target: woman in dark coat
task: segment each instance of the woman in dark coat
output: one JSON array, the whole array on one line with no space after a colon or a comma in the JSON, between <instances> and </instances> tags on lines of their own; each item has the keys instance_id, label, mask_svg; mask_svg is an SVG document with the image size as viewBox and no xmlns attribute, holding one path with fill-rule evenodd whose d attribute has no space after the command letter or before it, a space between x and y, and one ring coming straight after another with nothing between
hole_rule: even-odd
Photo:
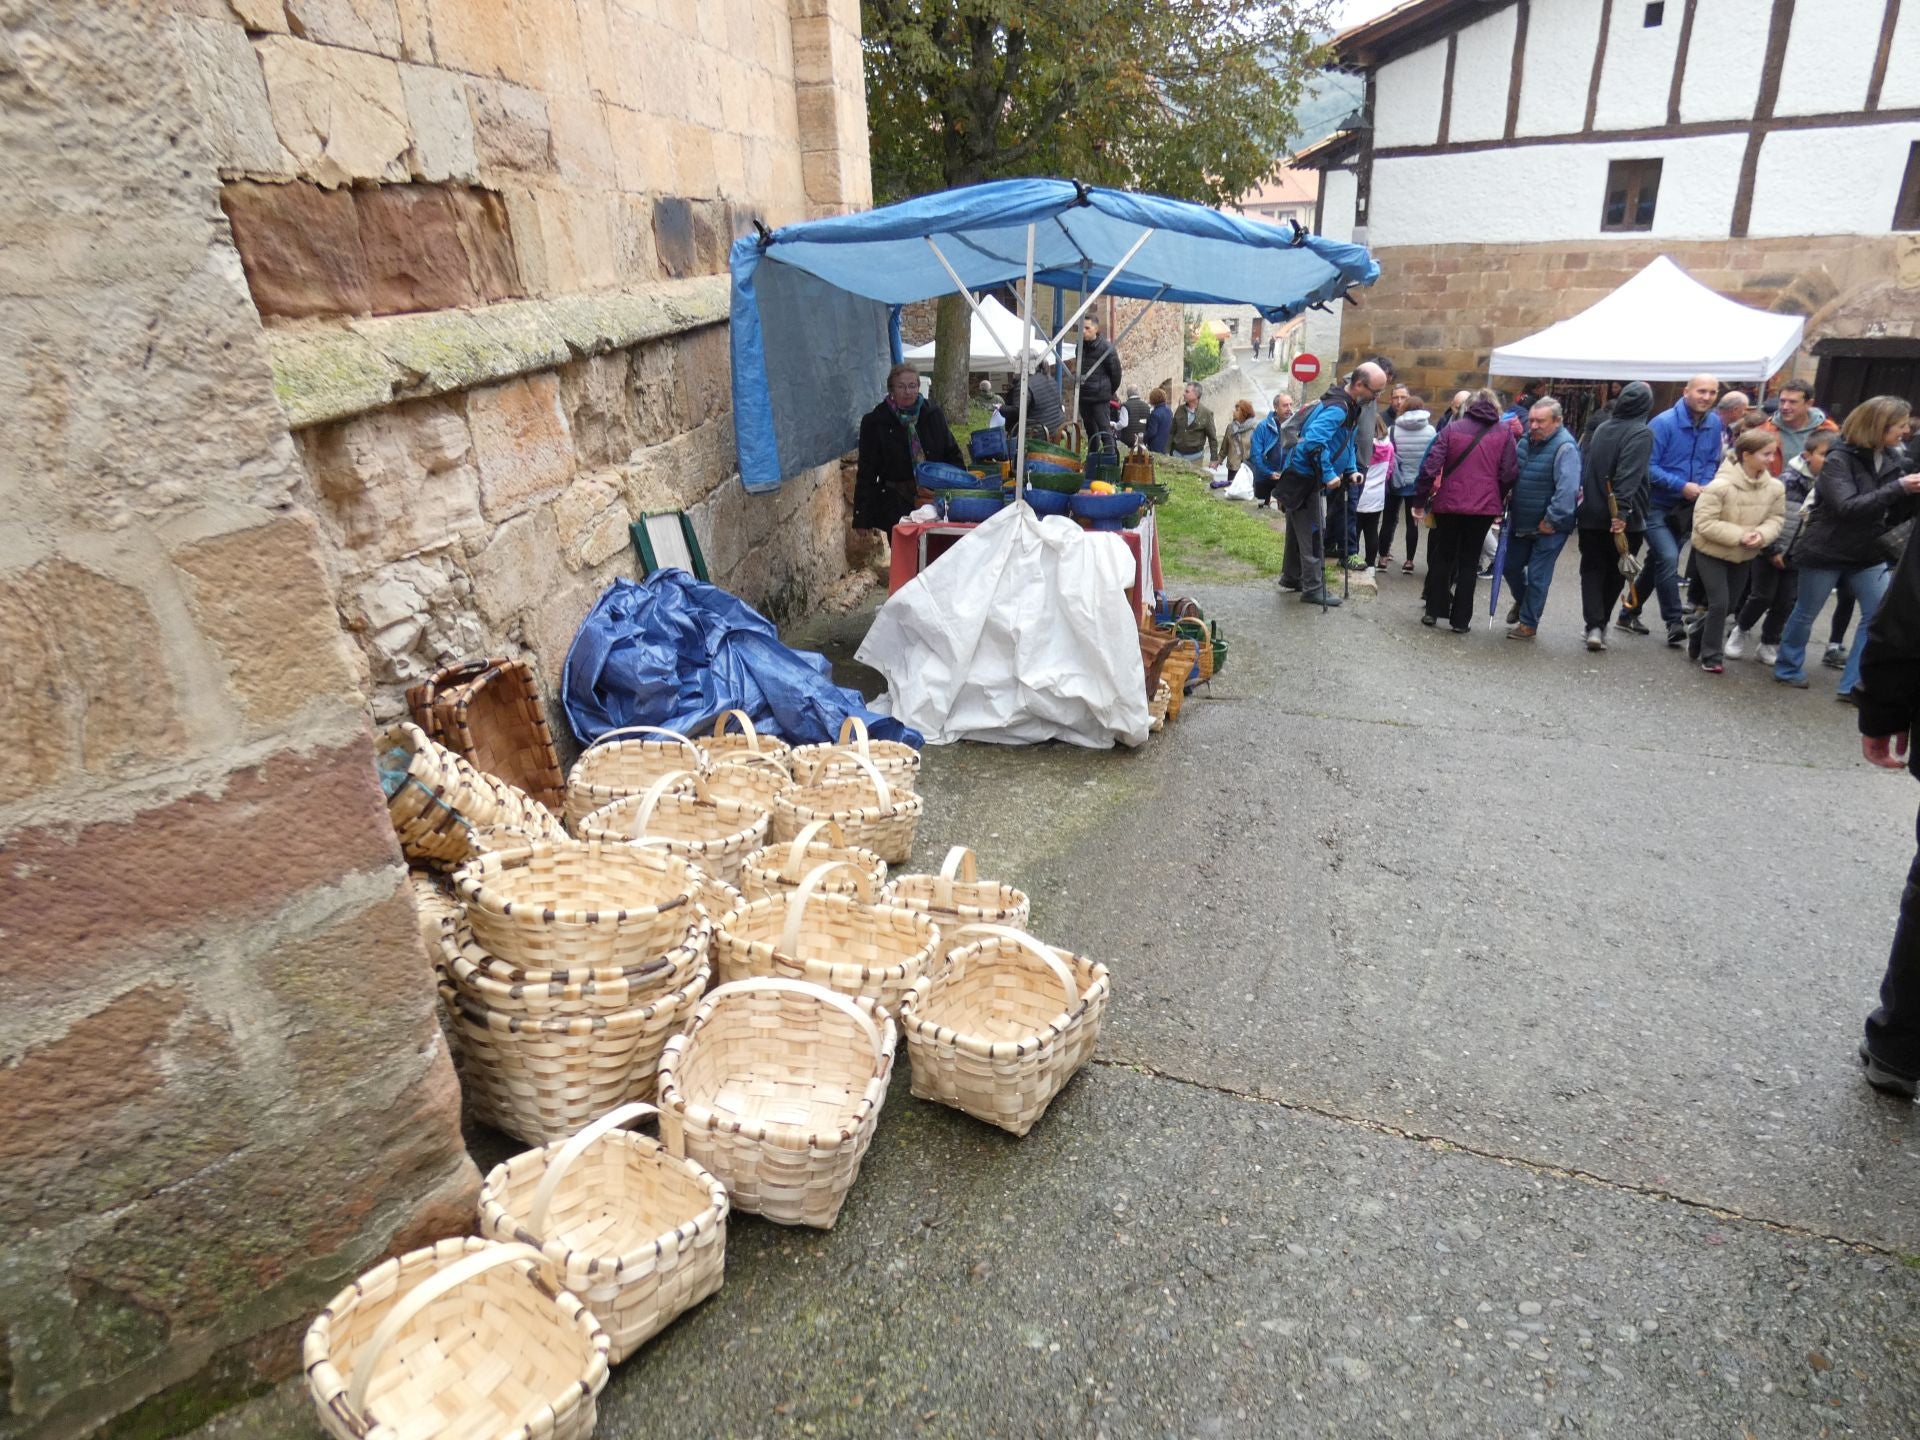
<instances>
[{"instance_id":1,"label":"woman in dark coat","mask_svg":"<svg viewBox=\"0 0 1920 1440\"><path fill-rule=\"evenodd\" d=\"M1605 408L1609 412L1590 431L1583 447L1583 474L1577 516L1585 638L1588 651L1606 650L1606 628L1626 579L1620 571L1614 509L1618 511L1617 531L1627 537L1627 554L1637 553L1643 541L1647 522L1648 471L1654 442L1649 424L1653 393L1647 383L1636 381L1627 385ZM1609 489L1615 504L1608 505Z\"/></svg>"},{"instance_id":2,"label":"woman in dark coat","mask_svg":"<svg viewBox=\"0 0 1920 1440\"><path fill-rule=\"evenodd\" d=\"M916 506L919 488L914 467L924 460L964 466L967 462L940 407L920 393L918 372L911 364L899 364L887 373L887 397L861 420L852 528L889 530Z\"/></svg>"},{"instance_id":3,"label":"woman in dark coat","mask_svg":"<svg viewBox=\"0 0 1920 1440\"><path fill-rule=\"evenodd\" d=\"M1518 474L1517 444L1511 427L1503 420L1492 390L1478 390L1460 420L1447 427L1430 446L1420 468L1413 513L1417 521L1431 510L1435 521L1430 542L1423 624L1432 627L1445 618L1455 634L1470 632L1476 579L1483 542L1496 518L1504 511Z\"/></svg>"}]
</instances>

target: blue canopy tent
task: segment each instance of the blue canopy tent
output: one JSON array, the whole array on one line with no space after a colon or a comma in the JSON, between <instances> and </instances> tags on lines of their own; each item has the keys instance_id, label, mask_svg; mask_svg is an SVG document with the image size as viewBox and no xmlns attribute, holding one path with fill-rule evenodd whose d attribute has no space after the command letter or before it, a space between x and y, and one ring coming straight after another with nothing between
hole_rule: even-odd
<instances>
[{"instance_id":1,"label":"blue canopy tent","mask_svg":"<svg viewBox=\"0 0 1920 1440\"><path fill-rule=\"evenodd\" d=\"M741 476L748 491L763 491L855 448L860 419L884 388L885 370L900 359L899 306L957 292L977 308L979 291L1024 284L1021 313L1031 321L1034 283L1082 292L1083 301L1052 341L1056 345L1101 294L1184 303L1251 304L1270 321L1282 321L1375 281L1380 271L1365 248L1167 198L1094 188L1063 179L1018 179L962 187L862 213L807 222L739 238L731 250L734 423ZM1022 386L1017 475L1024 484L1025 392Z\"/></svg>"}]
</instances>

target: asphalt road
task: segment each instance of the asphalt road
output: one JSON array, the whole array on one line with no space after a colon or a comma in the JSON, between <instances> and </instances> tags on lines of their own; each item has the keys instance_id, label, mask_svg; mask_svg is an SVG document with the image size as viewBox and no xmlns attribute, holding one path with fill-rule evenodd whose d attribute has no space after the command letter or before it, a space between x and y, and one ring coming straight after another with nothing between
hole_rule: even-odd
<instances>
[{"instance_id":1,"label":"asphalt road","mask_svg":"<svg viewBox=\"0 0 1920 1440\"><path fill-rule=\"evenodd\" d=\"M1860 762L1852 715L1823 688L1788 692L1747 661L1709 678L1651 637L1583 651L1570 563L1536 643L1422 629L1408 580L1324 617L1262 586L1197 590L1234 645L1228 671L1135 754L961 746L927 752L920 859L970 842L985 873L1030 890L1041 935L1111 963L1116 993L1098 1058L1024 1142L908 1096L904 1063L861 1178L833 1233L791 1231L735 1217L726 1289L619 1370L601 1402L600 1436L1422 1436L1920 1437L1920 1136L1913 1108L1863 1086L1852 1050L1885 956L1920 787ZM284 1393L219 1434L290 1434L300 1401ZM849 654L857 620L815 635Z\"/></svg>"}]
</instances>

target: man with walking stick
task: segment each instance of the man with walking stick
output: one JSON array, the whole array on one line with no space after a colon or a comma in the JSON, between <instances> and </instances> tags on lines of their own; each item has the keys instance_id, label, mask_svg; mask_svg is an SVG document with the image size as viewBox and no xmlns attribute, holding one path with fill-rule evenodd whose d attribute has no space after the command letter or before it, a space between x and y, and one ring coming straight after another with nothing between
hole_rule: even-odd
<instances>
[{"instance_id":1,"label":"man with walking stick","mask_svg":"<svg viewBox=\"0 0 1920 1440\"><path fill-rule=\"evenodd\" d=\"M1606 628L1623 587L1638 574L1637 552L1647 527L1647 485L1653 442L1648 420L1652 407L1652 392L1647 384L1637 381L1627 385L1613 404L1612 413L1594 429L1585 449L1576 518L1579 529L1580 575L1586 646L1590 652L1607 649Z\"/></svg>"},{"instance_id":2,"label":"man with walking stick","mask_svg":"<svg viewBox=\"0 0 1920 1440\"><path fill-rule=\"evenodd\" d=\"M1299 592L1302 601L1330 608L1344 602L1330 595L1325 581L1325 496L1353 482L1355 430L1363 407L1376 398L1388 383L1383 368L1369 362L1357 367L1345 385L1331 386L1308 414L1276 484L1275 497L1285 515L1285 546L1280 588Z\"/></svg>"}]
</instances>

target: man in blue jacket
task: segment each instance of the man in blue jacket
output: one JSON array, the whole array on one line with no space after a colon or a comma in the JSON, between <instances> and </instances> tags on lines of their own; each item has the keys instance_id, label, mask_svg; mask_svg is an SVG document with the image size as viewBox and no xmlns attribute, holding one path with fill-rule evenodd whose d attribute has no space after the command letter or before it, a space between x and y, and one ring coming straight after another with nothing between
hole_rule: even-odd
<instances>
[{"instance_id":1,"label":"man in blue jacket","mask_svg":"<svg viewBox=\"0 0 1920 1440\"><path fill-rule=\"evenodd\" d=\"M1530 641L1537 633L1558 555L1576 528L1576 513L1583 468L1577 444L1565 426L1562 406L1551 397L1535 401L1528 414L1528 435L1518 446L1519 471L1509 504L1510 535L1504 577L1513 595L1508 638Z\"/></svg>"},{"instance_id":2,"label":"man in blue jacket","mask_svg":"<svg viewBox=\"0 0 1920 1440\"><path fill-rule=\"evenodd\" d=\"M1331 387L1307 416L1277 482L1274 494L1284 512L1286 529L1281 589L1299 592L1301 600L1330 607L1343 603L1326 588L1324 549L1325 495L1359 482L1354 456L1354 435L1363 408L1382 393L1389 381L1383 368L1369 361L1356 368L1346 385Z\"/></svg>"},{"instance_id":3,"label":"man in blue jacket","mask_svg":"<svg viewBox=\"0 0 1920 1440\"><path fill-rule=\"evenodd\" d=\"M1680 400L1652 422L1653 450L1649 471L1648 565L1637 581L1637 603L1622 607L1616 626L1641 636L1651 632L1639 617L1649 593L1657 591L1669 647L1686 644L1679 589L1679 552L1691 534L1694 499L1712 480L1721 463L1726 431L1715 409L1719 391L1717 377L1703 373L1690 380Z\"/></svg>"},{"instance_id":4,"label":"man in blue jacket","mask_svg":"<svg viewBox=\"0 0 1920 1440\"><path fill-rule=\"evenodd\" d=\"M1285 432L1293 413L1294 403L1290 394L1283 390L1274 395L1269 415L1260 422L1249 442L1248 463L1254 477L1254 493L1261 509L1268 507L1291 447Z\"/></svg>"}]
</instances>

